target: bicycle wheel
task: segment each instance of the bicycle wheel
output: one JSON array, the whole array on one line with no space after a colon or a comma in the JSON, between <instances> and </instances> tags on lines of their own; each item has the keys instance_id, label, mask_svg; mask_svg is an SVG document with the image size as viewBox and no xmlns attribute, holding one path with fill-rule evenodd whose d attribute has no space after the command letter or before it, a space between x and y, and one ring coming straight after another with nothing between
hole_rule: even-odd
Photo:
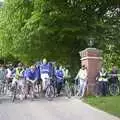
<instances>
[{"instance_id":1,"label":"bicycle wheel","mask_svg":"<svg viewBox=\"0 0 120 120\"><path fill-rule=\"evenodd\" d=\"M65 89L64 87L65 91L65 95L69 98L71 98L71 90L69 85L66 81L65 85Z\"/></svg>"},{"instance_id":2,"label":"bicycle wheel","mask_svg":"<svg viewBox=\"0 0 120 120\"><path fill-rule=\"evenodd\" d=\"M16 85L12 87L12 97L11 95L12 99L12 102L14 102L16 98L17 90L17 84L14 84Z\"/></svg>"},{"instance_id":3,"label":"bicycle wheel","mask_svg":"<svg viewBox=\"0 0 120 120\"><path fill-rule=\"evenodd\" d=\"M52 101L54 97L55 93L54 88L52 85L49 85L46 89L45 97L50 101Z\"/></svg>"},{"instance_id":4,"label":"bicycle wheel","mask_svg":"<svg viewBox=\"0 0 120 120\"><path fill-rule=\"evenodd\" d=\"M20 101L23 101L25 97L25 95L24 88L21 86L19 86L18 91L18 93Z\"/></svg>"},{"instance_id":5,"label":"bicycle wheel","mask_svg":"<svg viewBox=\"0 0 120 120\"><path fill-rule=\"evenodd\" d=\"M93 92L94 96L98 97L102 96L101 88L100 87L99 83L96 83L95 87L94 85L94 89Z\"/></svg>"},{"instance_id":6,"label":"bicycle wheel","mask_svg":"<svg viewBox=\"0 0 120 120\"><path fill-rule=\"evenodd\" d=\"M34 99L34 87L32 83L30 86L30 100L33 101Z\"/></svg>"},{"instance_id":7,"label":"bicycle wheel","mask_svg":"<svg viewBox=\"0 0 120 120\"><path fill-rule=\"evenodd\" d=\"M71 96L74 96L75 95L74 86L75 85L71 85L70 89L71 91Z\"/></svg>"},{"instance_id":8,"label":"bicycle wheel","mask_svg":"<svg viewBox=\"0 0 120 120\"><path fill-rule=\"evenodd\" d=\"M119 95L120 91L119 85L115 84L111 84L109 87L110 95L115 96Z\"/></svg>"},{"instance_id":9,"label":"bicycle wheel","mask_svg":"<svg viewBox=\"0 0 120 120\"><path fill-rule=\"evenodd\" d=\"M77 94L78 89L77 91L77 85L74 85L74 96L78 95Z\"/></svg>"}]
</instances>

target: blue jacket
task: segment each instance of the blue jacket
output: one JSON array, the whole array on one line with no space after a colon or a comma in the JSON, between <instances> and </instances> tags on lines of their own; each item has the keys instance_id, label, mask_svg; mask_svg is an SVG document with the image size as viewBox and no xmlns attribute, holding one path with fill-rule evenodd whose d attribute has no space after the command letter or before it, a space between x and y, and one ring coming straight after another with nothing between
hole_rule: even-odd
<instances>
[{"instance_id":1,"label":"blue jacket","mask_svg":"<svg viewBox=\"0 0 120 120\"><path fill-rule=\"evenodd\" d=\"M41 64L40 67L40 74L46 73L50 75L50 65L48 64Z\"/></svg>"},{"instance_id":2,"label":"blue jacket","mask_svg":"<svg viewBox=\"0 0 120 120\"><path fill-rule=\"evenodd\" d=\"M33 80L37 79L38 81L39 75L37 71L37 69L34 71L29 70L26 75L26 78L30 78L28 79Z\"/></svg>"},{"instance_id":3,"label":"blue jacket","mask_svg":"<svg viewBox=\"0 0 120 120\"><path fill-rule=\"evenodd\" d=\"M63 82L64 76L64 75L62 70L56 70L55 73L55 77L56 75L57 82Z\"/></svg>"}]
</instances>

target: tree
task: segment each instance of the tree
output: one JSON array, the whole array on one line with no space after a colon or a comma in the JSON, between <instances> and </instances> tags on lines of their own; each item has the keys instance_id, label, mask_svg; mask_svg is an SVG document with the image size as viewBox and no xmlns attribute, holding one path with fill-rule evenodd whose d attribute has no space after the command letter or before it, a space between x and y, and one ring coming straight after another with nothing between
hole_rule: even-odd
<instances>
[{"instance_id":1,"label":"tree","mask_svg":"<svg viewBox=\"0 0 120 120\"><path fill-rule=\"evenodd\" d=\"M113 17L119 17L115 10L119 8L118 7L119 2L115 1L111 1L91 0L6 0L0 14L1 18L0 25L0 37L2 42L4 46L4 55L11 54L16 57L23 61L31 62L42 58L47 56L49 59L53 59L61 63L65 64L69 64L73 67L78 67L79 61L79 57L78 52L84 48L88 47L89 40L91 37L94 38L94 47L101 48L104 52L105 57L108 53L107 54L108 48L108 40L110 45L114 44L115 48L117 45L113 41L115 38L118 42L119 35L115 34L118 28L117 21L116 28L113 29L114 35L110 30L115 23L113 21L116 19ZM113 14L115 13L115 16L109 17L110 13L109 10ZM112 39L108 37L112 35ZM115 53L116 47L113 52Z\"/></svg>"}]
</instances>

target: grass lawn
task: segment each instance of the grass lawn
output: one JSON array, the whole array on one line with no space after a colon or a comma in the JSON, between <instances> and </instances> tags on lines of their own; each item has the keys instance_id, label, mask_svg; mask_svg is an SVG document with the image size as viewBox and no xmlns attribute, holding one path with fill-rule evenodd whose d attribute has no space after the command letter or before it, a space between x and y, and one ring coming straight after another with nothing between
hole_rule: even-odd
<instances>
[{"instance_id":1,"label":"grass lawn","mask_svg":"<svg viewBox=\"0 0 120 120\"><path fill-rule=\"evenodd\" d=\"M91 97L85 98L85 102L89 104L102 110L109 113L114 115L118 117L120 117L120 96L113 97L111 96L109 97Z\"/></svg>"}]
</instances>

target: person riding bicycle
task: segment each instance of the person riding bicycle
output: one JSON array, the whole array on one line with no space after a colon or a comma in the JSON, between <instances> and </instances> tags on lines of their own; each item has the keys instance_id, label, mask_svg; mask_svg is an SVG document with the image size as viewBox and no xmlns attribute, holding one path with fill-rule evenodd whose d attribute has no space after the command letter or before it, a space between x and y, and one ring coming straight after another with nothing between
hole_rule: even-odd
<instances>
[{"instance_id":1,"label":"person riding bicycle","mask_svg":"<svg viewBox=\"0 0 120 120\"><path fill-rule=\"evenodd\" d=\"M39 75L35 66L36 65L32 65L28 71L27 71L26 75L27 87L27 91L26 91L29 95L29 84L33 84L31 83L34 82L34 85L36 81L37 83Z\"/></svg>"},{"instance_id":2,"label":"person riding bicycle","mask_svg":"<svg viewBox=\"0 0 120 120\"><path fill-rule=\"evenodd\" d=\"M43 91L47 88L47 84L51 83L50 82L50 67L49 63L48 63L46 58L44 58L42 64L40 66L40 76L42 81L42 85Z\"/></svg>"},{"instance_id":3,"label":"person riding bicycle","mask_svg":"<svg viewBox=\"0 0 120 120\"><path fill-rule=\"evenodd\" d=\"M35 81L33 80L37 81L39 76L39 75L35 66L36 65L32 65L28 71L26 76L26 80L30 80Z\"/></svg>"},{"instance_id":4,"label":"person riding bicycle","mask_svg":"<svg viewBox=\"0 0 120 120\"><path fill-rule=\"evenodd\" d=\"M15 70L14 77L12 82L12 86L13 86L17 83L23 84L20 82L19 81L24 79L24 70L21 63L19 63L17 68Z\"/></svg>"},{"instance_id":5,"label":"person riding bicycle","mask_svg":"<svg viewBox=\"0 0 120 120\"><path fill-rule=\"evenodd\" d=\"M62 86L64 82L64 76L63 71L59 68L61 67L57 66L55 71L56 81L57 93L59 97L60 93L60 92L62 88Z\"/></svg>"}]
</instances>

